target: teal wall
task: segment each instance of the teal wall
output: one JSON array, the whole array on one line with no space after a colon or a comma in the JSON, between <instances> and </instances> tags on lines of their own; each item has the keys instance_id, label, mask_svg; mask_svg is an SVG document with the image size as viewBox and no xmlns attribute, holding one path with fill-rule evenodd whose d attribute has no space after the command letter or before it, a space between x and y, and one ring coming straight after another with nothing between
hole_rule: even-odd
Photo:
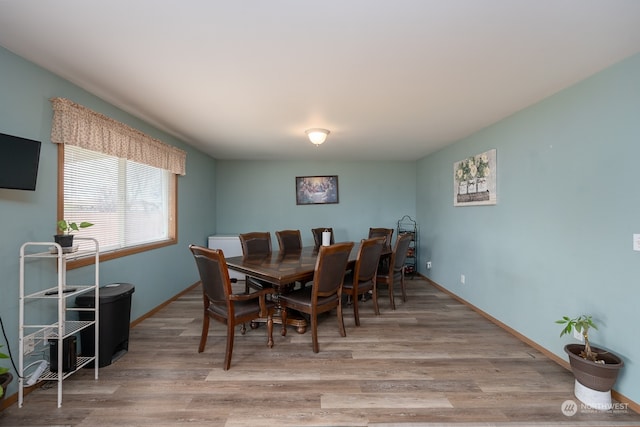
<instances>
[{"instance_id":1,"label":"teal wall","mask_svg":"<svg viewBox=\"0 0 640 427\"><path fill-rule=\"evenodd\" d=\"M24 241L50 241L55 231L57 200L57 148L50 141L52 111L49 97L65 97L129 125L165 142L187 151L187 175L179 178L178 244L124 258L103 262L100 267L100 283L129 282L136 286L132 299L132 320L146 313L197 281L197 272L187 247L189 243L206 244L206 237L215 232L215 160L189 146L110 105L64 80L0 48L0 132L42 141L40 168L36 192L0 189L0 223L3 227L0 243L0 312L14 357L17 363L18 343L19 250ZM82 280L93 275L93 269L88 267L69 272L69 281ZM7 393L12 394L18 388L15 380ZM55 269L49 269L55 281ZM0 343L5 344L4 338L0 338Z\"/></svg>"},{"instance_id":2,"label":"teal wall","mask_svg":"<svg viewBox=\"0 0 640 427\"><path fill-rule=\"evenodd\" d=\"M216 229L221 234L234 234L251 231L272 231L272 242L277 248L277 241L274 232L281 229L301 229L304 245L314 244L310 228L326 226L333 227L336 241L357 241L367 237L369 227L382 227L395 228L398 220L405 214L415 218L416 162L344 162L310 161L232 161L218 160L216 171L217 194ZM338 175L339 203L323 205L296 205L295 192L295 176Z\"/></svg>"},{"instance_id":3,"label":"teal wall","mask_svg":"<svg viewBox=\"0 0 640 427\"><path fill-rule=\"evenodd\" d=\"M433 280L566 360L563 346L571 341L569 337L558 338L561 328L553 322L564 315L592 314L601 328L590 335L594 343L614 351L623 357L626 365L615 388L635 402L640 402L640 342L635 320L640 300L640 252L632 251L632 234L640 232L640 202L638 182L640 151L640 54L586 80L430 156L419 161L417 171L417 219L421 226L421 266L430 259L434 265L427 275ZM497 149L497 206L453 207L453 163L493 148ZM460 284L460 274L466 275L466 284Z\"/></svg>"}]
</instances>

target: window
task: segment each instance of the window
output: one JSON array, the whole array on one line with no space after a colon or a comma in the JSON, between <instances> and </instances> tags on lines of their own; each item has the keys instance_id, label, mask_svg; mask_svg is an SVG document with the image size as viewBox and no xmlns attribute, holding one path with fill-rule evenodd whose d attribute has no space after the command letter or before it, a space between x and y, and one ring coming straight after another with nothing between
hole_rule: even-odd
<instances>
[{"instance_id":1,"label":"window","mask_svg":"<svg viewBox=\"0 0 640 427\"><path fill-rule=\"evenodd\" d=\"M177 176L186 174L186 152L162 142L124 124L63 98L51 98L54 113L50 140L59 145L58 198L58 218L78 222L84 221L94 223L93 227L76 232L77 236L89 235L99 241L102 261L171 244L177 243ZM93 257L67 263L68 269L92 263Z\"/></svg>"},{"instance_id":2,"label":"window","mask_svg":"<svg viewBox=\"0 0 640 427\"><path fill-rule=\"evenodd\" d=\"M90 228L74 232L78 237L89 235L99 241L102 259L113 258L168 244L175 243L175 182L176 176L169 171L70 145L59 145L64 161L62 185L62 212L60 218L78 222L87 221L95 224Z\"/></svg>"}]
</instances>

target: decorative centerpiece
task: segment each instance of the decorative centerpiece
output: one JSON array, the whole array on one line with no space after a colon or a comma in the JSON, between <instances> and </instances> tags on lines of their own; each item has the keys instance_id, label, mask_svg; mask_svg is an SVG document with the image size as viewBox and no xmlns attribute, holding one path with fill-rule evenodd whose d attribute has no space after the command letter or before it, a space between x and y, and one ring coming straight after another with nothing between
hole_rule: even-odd
<instances>
[{"instance_id":1,"label":"decorative centerpiece","mask_svg":"<svg viewBox=\"0 0 640 427\"><path fill-rule=\"evenodd\" d=\"M570 365L575 378L574 393L578 399L594 409L607 410L611 409L611 389L615 383L620 369L624 366L622 359L613 353L597 347L592 347L589 341L589 328L598 329L591 316L587 315L582 315L573 319L566 316L555 322L565 325L560 335L571 334L574 330L583 336L584 344L568 344L563 348L569 357Z\"/></svg>"}]
</instances>

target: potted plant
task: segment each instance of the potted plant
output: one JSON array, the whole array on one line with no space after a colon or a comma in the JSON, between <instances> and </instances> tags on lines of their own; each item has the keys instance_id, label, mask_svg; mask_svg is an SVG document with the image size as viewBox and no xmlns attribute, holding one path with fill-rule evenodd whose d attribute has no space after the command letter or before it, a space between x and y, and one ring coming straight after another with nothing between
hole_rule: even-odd
<instances>
[{"instance_id":1,"label":"potted plant","mask_svg":"<svg viewBox=\"0 0 640 427\"><path fill-rule=\"evenodd\" d=\"M564 325L560 335L571 334L574 330L581 335L585 344L568 344L563 348L569 357L570 365L576 381L574 393L582 402L597 409L609 409L611 402L611 389L615 383L620 369L624 366L623 360L613 353L601 348L591 346L589 339L589 329L598 329L590 315L582 315L574 318L566 316L555 322Z\"/></svg>"},{"instance_id":2,"label":"potted plant","mask_svg":"<svg viewBox=\"0 0 640 427\"><path fill-rule=\"evenodd\" d=\"M4 398L8 385L10 384L13 378L12 374L10 373L8 368L0 367L0 401ZM7 354L0 352L0 359L6 359L10 357Z\"/></svg>"},{"instance_id":3,"label":"potted plant","mask_svg":"<svg viewBox=\"0 0 640 427\"><path fill-rule=\"evenodd\" d=\"M54 241L64 248L73 246L73 234L70 234L74 231L77 231L82 228L86 228L94 225L88 222L70 222L66 220L61 220L57 222L57 228L61 233L54 236Z\"/></svg>"}]
</instances>

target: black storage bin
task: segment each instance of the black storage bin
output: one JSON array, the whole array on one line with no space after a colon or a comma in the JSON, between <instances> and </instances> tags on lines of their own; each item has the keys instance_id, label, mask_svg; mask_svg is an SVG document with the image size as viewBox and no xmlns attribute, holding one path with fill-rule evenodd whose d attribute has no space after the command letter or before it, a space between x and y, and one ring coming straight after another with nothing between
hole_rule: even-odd
<instances>
[{"instance_id":1,"label":"black storage bin","mask_svg":"<svg viewBox=\"0 0 640 427\"><path fill-rule=\"evenodd\" d=\"M124 354L128 349L131 303L131 296L136 288L130 283L113 283L99 288L99 367L108 366ZM95 327L90 327L81 331L81 355L87 357L93 356L95 348ZM95 295L93 291L76 297L76 306L84 308L95 308ZM94 313L79 311L79 320L94 320ZM93 363L86 366L93 367Z\"/></svg>"}]
</instances>

